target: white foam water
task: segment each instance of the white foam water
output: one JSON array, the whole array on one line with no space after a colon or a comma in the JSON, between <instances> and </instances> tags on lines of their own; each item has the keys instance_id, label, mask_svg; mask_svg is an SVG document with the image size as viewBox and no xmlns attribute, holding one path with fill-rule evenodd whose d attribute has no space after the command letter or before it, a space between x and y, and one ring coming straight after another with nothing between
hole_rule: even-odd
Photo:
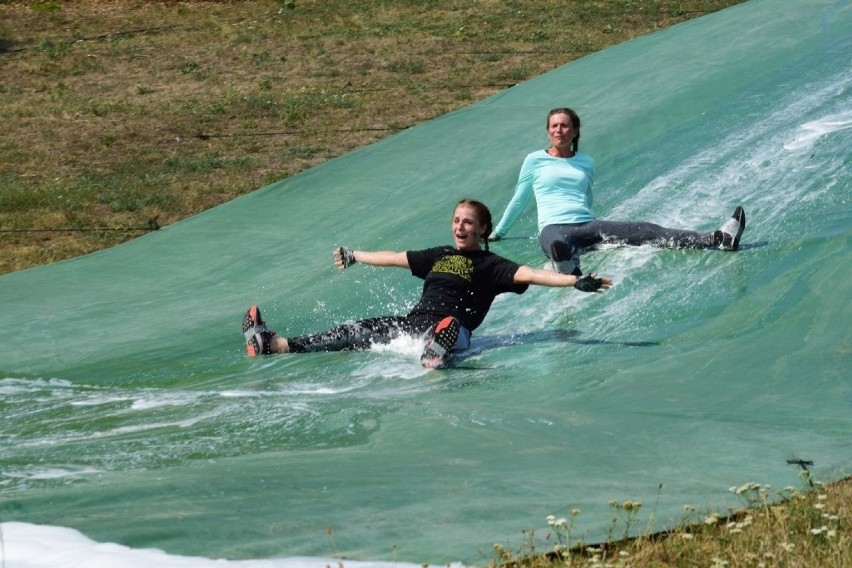
<instances>
[{"instance_id":1,"label":"white foam water","mask_svg":"<svg viewBox=\"0 0 852 568\"><path fill-rule=\"evenodd\" d=\"M78 566L88 568L316 568L421 568L420 564L397 562L378 562L342 560L333 558L298 557L258 560L237 560L215 559L168 554L159 549L135 549L117 544L95 542L75 529L16 522L0 523L0 565L4 568L69 568ZM460 563L451 566L461 567Z\"/></svg>"}]
</instances>

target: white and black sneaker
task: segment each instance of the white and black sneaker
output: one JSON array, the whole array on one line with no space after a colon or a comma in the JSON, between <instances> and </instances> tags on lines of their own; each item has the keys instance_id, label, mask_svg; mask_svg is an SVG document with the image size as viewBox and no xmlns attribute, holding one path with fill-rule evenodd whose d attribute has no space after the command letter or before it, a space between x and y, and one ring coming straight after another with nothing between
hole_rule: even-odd
<instances>
[{"instance_id":1,"label":"white and black sneaker","mask_svg":"<svg viewBox=\"0 0 852 568\"><path fill-rule=\"evenodd\" d=\"M556 241L552 242L550 253L552 263L555 271L565 274L570 274L580 277L582 274L580 267L579 255L577 255L575 249L570 245L562 241Z\"/></svg>"},{"instance_id":2,"label":"white and black sneaker","mask_svg":"<svg viewBox=\"0 0 852 568\"><path fill-rule=\"evenodd\" d=\"M746 225L746 217L743 208L738 205L731 217L725 222L721 228L713 233L713 244L722 250L731 251L736 251L739 247L740 239Z\"/></svg>"}]
</instances>

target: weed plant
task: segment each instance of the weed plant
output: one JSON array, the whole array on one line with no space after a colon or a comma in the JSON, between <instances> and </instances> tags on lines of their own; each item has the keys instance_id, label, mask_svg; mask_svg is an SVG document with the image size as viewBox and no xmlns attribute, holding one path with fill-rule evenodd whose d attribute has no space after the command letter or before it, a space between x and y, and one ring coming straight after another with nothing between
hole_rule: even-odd
<instances>
[{"instance_id":1,"label":"weed plant","mask_svg":"<svg viewBox=\"0 0 852 568\"><path fill-rule=\"evenodd\" d=\"M684 506L684 515L676 529L652 533L653 513L644 534L634 535L642 504L634 501L610 502L613 515L607 539L601 544L589 545L574 535L576 519L582 512L572 508L568 517L549 516L546 520L548 525L543 540L536 537L535 531L524 531L523 545L514 550L499 544L494 544L494 559L489 562L490 568L555 568L563 566L576 568L637 567L678 568L682 567L745 568L793 567L810 568L849 568L852 564L852 477L827 485L817 483L802 489L788 487L773 493L769 486L753 483L731 488L731 492L743 499L743 508L722 513L716 512L697 513L695 506Z\"/></svg>"}]
</instances>

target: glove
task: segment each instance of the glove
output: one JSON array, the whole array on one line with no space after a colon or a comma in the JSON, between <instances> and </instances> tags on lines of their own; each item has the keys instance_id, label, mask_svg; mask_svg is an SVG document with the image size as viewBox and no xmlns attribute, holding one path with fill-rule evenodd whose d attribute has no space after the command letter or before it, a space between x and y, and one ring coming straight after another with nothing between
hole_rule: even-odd
<instances>
[{"instance_id":1,"label":"glove","mask_svg":"<svg viewBox=\"0 0 852 568\"><path fill-rule=\"evenodd\" d=\"M500 241L502 237L495 232L497 231L493 231L489 236L488 239L491 243L492 242Z\"/></svg>"},{"instance_id":2,"label":"glove","mask_svg":"<svg viewBox=\"0 0 852 568\"><path fill-rule=\"evenodd\" d=\"M603 278L597 278L595 274L590 274L585 276L579 277L577 281L574 285L575 288L583 292L597 292L603 285Z\"/></svg>"},{"instance_id":3,"label":"glove","mask_svg":"<svg viewBox=\"0 0 852 568\"><path fill-rule=\"evenodd\" d=\"M353 250L346 247L340 247L334 251L335 263L342 270L347 268L356 263Z\"/></svg>"}]
</instances>

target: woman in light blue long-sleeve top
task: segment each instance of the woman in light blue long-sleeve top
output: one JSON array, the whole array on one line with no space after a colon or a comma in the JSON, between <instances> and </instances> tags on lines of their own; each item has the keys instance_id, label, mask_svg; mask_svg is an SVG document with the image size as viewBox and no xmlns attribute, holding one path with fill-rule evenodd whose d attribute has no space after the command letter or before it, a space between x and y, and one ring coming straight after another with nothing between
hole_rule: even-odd
<instances>
[{"instance_id":1,"label":"woman in light blue long-sleeve top","mask_svg":"<svg viewBox=\"0 0 852 568\"><path fill-rule=\"evenodd\" d=\"M609 221L596 219L592 207L593 200L592 191L595 163L591 156L579 151L580 119L576 112L568 108L558 108L550 111L547 117L547 132L551 144L549 149L531 152L523 162L514 194L497 226L490 236L490 241L500 240L508 231L534 196L536 201L540 244L559 272L580 275L579 256L583 251L602 243L616 243L632 245L652 244L669 248L719 248L723 250L736 250L745 224L745 214L741 207L737 207L734 213L719 230L707 233L667 228L648 222Z\"/></svg>"}]
</instances>

